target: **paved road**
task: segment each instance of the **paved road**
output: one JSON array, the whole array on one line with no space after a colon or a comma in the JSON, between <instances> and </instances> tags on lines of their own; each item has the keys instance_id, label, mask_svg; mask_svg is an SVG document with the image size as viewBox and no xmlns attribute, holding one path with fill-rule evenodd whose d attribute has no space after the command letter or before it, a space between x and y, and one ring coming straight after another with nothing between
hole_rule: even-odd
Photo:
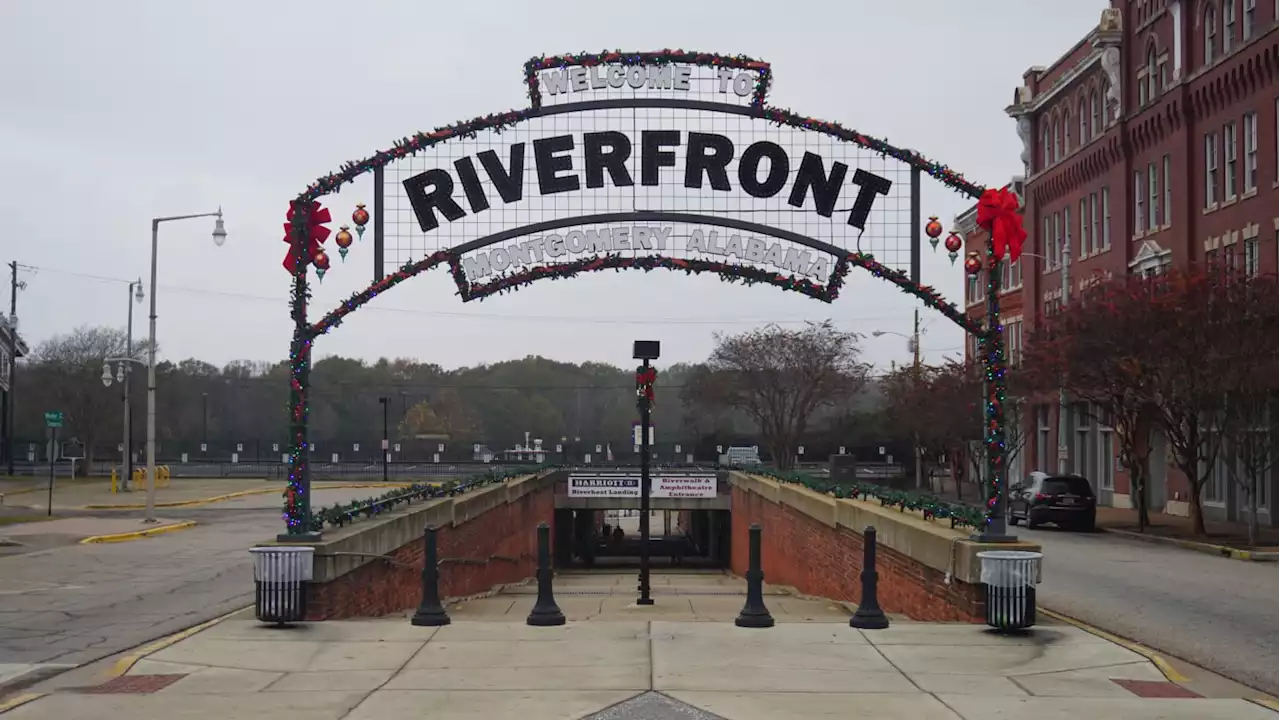
<instances>
[{"instance_id":1,"label":"paved road","mask_svg":"<svg viewBox=\"0 0 1280 720\"><path fill-rule=\"evenodd\" d=\"M251 604L253 589L252 562L247 549L252 543L272 538L281 528L279 498L269 495L248 497L205 508L166 511L166 519L196 519L200 524L191 530L126 543L98 545L65 544L28 553L0 557L0 682L6 665L47 664L82 664L120 652ZM374 490L317 490L316 503L327 504L367 496Z\"/></svg>"},{"instance_id":2,"label":"paved road","mask_svg":"<svg viewBox=\"0 0 1280 720\"><path fill-rule=\"evenodd\" d=\"M1110 534L1081 534L1048 529L1029 530L1019 526L1017 535L1043 544L1046 554L1038 599L1041 604L1270 693L1277 694L1277 607L1280 601L1276 563L1236 561L1170 547L1126 539Z\"/></svg>"}]
</instances>

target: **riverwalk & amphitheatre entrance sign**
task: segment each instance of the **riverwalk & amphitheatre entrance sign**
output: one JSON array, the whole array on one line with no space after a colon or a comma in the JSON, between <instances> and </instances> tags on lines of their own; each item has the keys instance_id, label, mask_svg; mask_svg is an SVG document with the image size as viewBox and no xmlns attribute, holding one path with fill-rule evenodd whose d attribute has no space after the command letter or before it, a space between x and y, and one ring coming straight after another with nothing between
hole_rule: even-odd
<instances>
[{"instance_id":1,"label":"riverwalk & amphitheatre entrance sign","mask_svg":"<svg viewBox=\"0 0 1280 720\"><path fill-rule=\"evenodd\" d=\"M771 65L753 58L678 50L537 56L523 66L529 105L417 133L314 181L290 202L284 238L289 247L284 264L292 279L291 443L282 540L311 541L321 529L309 502L308 401L312 344L355 310L409 278L440 266L447 267L464 303L516 290L537 281L606 270L670 270L692 275L712 274L727 282L770 285L829 303L838 298L851 268L858 267L912 295L978 338L987 380L987 538L1004 536L1004 347L996 292L989 291L986 322L975 322L919 279L921 230L936 244L944 228L935 218L921 222L921 181L925 176L979 202L978 223L989 231L985 257L971 252L964 269L996 284L1000 260L1017 258L1025 237L1016 199L1007 189L987 189L920 154L843 126L770 105ZM309 268L321 279L329 268L330 212L319 201L365 175L373 175L373 210L359 203L351 216L358 238L372 230L374 282L315 320L309 312ZM333 238L344 259L354 239L346 224ZM958 249L958 237L948 237L948 249Z\"/></svg>"}]
</instances>

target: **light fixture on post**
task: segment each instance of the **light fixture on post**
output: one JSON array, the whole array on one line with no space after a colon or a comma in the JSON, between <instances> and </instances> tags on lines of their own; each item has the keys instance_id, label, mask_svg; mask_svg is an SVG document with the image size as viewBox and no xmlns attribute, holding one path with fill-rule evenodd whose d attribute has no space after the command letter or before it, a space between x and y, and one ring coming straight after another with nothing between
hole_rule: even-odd
<instances>
[{"instance_id":1,"label":"light fixture on post","mask_svg":"<svg viewBox=\"0 0 1280 720\"><path fill-rule=\"evenodd\" d=\"M637 370L637 403L640 414L641 477L640 482L641 497L640 518L640 568L638 605L652 605L653 601L650 595L650 499L651 495L650 480L650 433L653 398L653 386L656 379L656 374L649 362L660 357L660 341L635 341L633 345L633 358L641 360L642 364Z\"/></svg>"},{"instance_id":2,"label":"light fixture on post","mask_svg":"<svg viewBox=\"0 0 1280 720\"><path fill-rule=\"evenodd\" d=\"M161 223L184 220L211 217L216 218L212 236L215 245L220 247L225 243L227 236L221 207L215 212L153 218L151 222L152 236L150 283L149 341L147 351L148 388L147 393L147 491L145 507L144 523L155 523L156 433L156 370L157 264L159 227Z\"/></svg>"}]
</instances>

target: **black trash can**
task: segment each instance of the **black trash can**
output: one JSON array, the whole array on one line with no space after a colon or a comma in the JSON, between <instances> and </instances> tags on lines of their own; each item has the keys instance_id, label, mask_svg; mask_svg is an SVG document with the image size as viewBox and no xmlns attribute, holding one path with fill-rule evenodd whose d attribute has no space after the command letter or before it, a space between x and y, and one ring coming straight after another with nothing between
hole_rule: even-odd
<instances>
[{"instance_id":1,"label":"black trash can","mask_svg":"<svg viewBox=\"0 0 1280 720\"><path fill-rule=\"evenodd\" d=\"M1026 629L1035 625L1036 619L1035 585L1039 582L1042 553L1022 551L985 551L977 554L981 562L980 578L985 590L985 618L988 625L1000 631L1014 631Z\"/></svg>"},{"instance_id":2,"label":"black trash can","mask_svg":"<svg viewBox=\"0 0 1280 720\"><path fill-rule=\"evenodd\" d=\"M268 623L285 624L302 621L306 614L306 588L312 578L313 547L273 547L251 547L254 558L255 594L255 612L257 620Z\"/></svg>"}]
</instances>

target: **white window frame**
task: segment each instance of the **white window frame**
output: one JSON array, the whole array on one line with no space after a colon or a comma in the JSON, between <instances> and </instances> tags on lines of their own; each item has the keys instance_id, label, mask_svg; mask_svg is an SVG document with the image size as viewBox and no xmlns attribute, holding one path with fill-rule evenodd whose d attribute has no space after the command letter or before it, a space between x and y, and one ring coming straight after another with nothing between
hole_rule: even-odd
<instances>
[{"instance_id":1,"label":"white window frame","mask_svg":"<svg viewBox=\"0 0 1280 720\"><path fill-rule=\"evenodd\" d=\"M1238 129L1235 121L1228 121L1223 128L1224 184L1224 201L1231 201L1237 198L1236 179L1236 170L1238 163L1239 148L1238 143Z\"/></svg>"},{"instance_id":2,"label":"white window frame","mask_svg":"<svg viewBox=\"0 0 1280 720\"><path fill-rule=\"evenodd\" d=\"M1037 462L1042 472L1053 472L1056 466L1048 464L1052 460L1048 456L1050 452L1050 441L1049 410L1047 405L1039 405L1036 409L1037 431Z\"/></svg>"},{"instance_id":3,"label":"white window frame","mask_svg":"<svg viewBox=\"0 0 1280 720\"><path fill-rule=\"evenodd\" d=\"M1219 169L1218 164L1218 132L1210 132L1205 134L1205 188L1204 205L1207 210L1216 207L1218 203Z\"/></svg>"},{"instance_id":4,"label":"white window frame","mask_svg":"<svg viewBox=\"0 0 1280 720\"><path fill-rule=\"evenodd\" d=\"M1212 4L1207 4L1202 18L1203 24L1204 65L1209 66L1214 62L1217 48L1217 16L1215 8Z\"/></svg>"},{"instance_id":5,"label":"white window frame","mask_svg":"<svg viewBox=\"0 0 1280 720\"><path fill-rule=\"evenodd\" d=\"M1135 237L1143 235L1146 218L1146 192L1143 179L1144 173L1140 170L1135 170L1133 175L1134 209L1134 220L1133 233Z\"/></svg>"},{"instance_id":6,"label":"white window frame","mask_svg":"<svg viewBox=\"0 0 1280 720\"><path fill-rule=\"evenodd\" d=\"M1071 229L1071 210L1072 206L1069 202L1063 209L1063 234L1062 243L1059 247L1059 263L1062 264L1069 260L1069 255L1072 245L1071 243L1072 239L1070 233Z\"/></svg>"},{"instance_id":7,"label":"white window frame","mask_svg":"<svg viewBox=\"0 0 1280 720\"><path fill-rule=\"evenodd\" d=\"M1247 238L1243 240L1244 268L1245 274L1250 277L1255 277L1259 274L1260 268L1260 246L1259 237L1255 237Z\"/></svg>"},{"instance_id":8,"label":"white window frame","mask_svg":"<svg viewBox=\"0 0 1280 720\"><path fill-rule=\"evenodd\" d=\"M1170 154L1165 154L1162 159L1163 181L1163 227L1170 227L1172 223L1172 209L1173 205L1172 200L1172 166Z\"/></svg>"},{"instance_id":9,"label":"white window frame","mask_svg":"<svg viewBox=\"0 0 1280 720\"><path fill-rule=\"evenodd\" d=\"M1242 40L1247 41L1252 38L1256 23L1256 0L1243 0L1244 7L1243 14Z\"/></svg>"},{"instance_id":10,"label":"white window frame","mask_svg":"<svg viewBox=\"0 0 1280 720\"><path fill-rule=\"evenodd\" d=\"M1257 189L1258 162L1258 116L1255 110L1244 114L1243 119L1244 150L1243 189L1246 194Z\"/></svg>"},{"instance_id":11,"label":"white window frame","mask_svg":"<svg viewBox=\"0 0 1280 720\"><path fill-rule=\"evenodd\" d=\"M1147 179L1148 187L1148 228L1151 230L1156 230L1160 227L1159 216L1160 207L1159 204L1160 198L1158 170L1155 162L1150 162L1148 166L1148 175Z\"/></svg>"},{"instance_id":12,"label":"white window frame","mask_svg":"<svg viewBox=\"0 0 1280 720\"><path fill-rule=\"evenodd\" d=\"M1222 8L1222 22L1223 26L1222 41L1222 54L1225 56L1231 52L1234 46L1236 22L1235 4L1236 0L1224 0Z\"/></svg>"},{"instance_id":13,"label":"white window frame","mask_svg":"<svg viewBox=\"0 0 1280 720\"><path fill-rule=\"evenodd\" d=\"M1042 170L1048 168L1052 163L1052 154L1051 131L1050 126L1047 122L1043 128L1042 137L1043 153L1042 151L1043 161Z\"/></svg>"},{"instance_id":14,"label":"white window frame","mask_svg":"<svg viewBox=\"0 0 1280 720\"><path fill-rule=\"evenodd\" d=\"M1054 239L1050 257L1052 257L1054 267L1061 266L1061 252L1063 236L1062 229L1062 216L1060 212L1054 213Z\"/></svg>"},{"instance_id":15,"label":"white window frame","mask_svg":"<svg viewBox=\"0 0 1280 720\"><path fill-rule=\"evenodd\" d=\"M1088 202L1087 196L1082 196L1080 200L1079 213L1079 222L1080 226L1078 255L1081 259L1087 256L1090 243L1089 225Z\"/></svg>"},{"instance_id":16,"label":"white window frame","mask_svg":"<svg viewBox=\"0 0 1280 720\"><path fill-rule=\"evenodd\" d=\"M1109 250L1111 246L1110 219L1111 221L1109 195L1109 187L1105 186L1101 189L1102 225L1102 238L1103 242L1102 247L1103 251Z\"/></svg>"},{"instance_id":17,"label":"white window frame","mask_svg":"<svg viewBox=\"0 0 1280 720\"><path fill-rule=\"evenodd\" d=\"M1154 102L1159 97L1159 91L1157 85L1158 76L1157 55L1155 44L1151 43L1148 49L1146 64L1146 76L1145 80L1146 92L1146 99L1141 103L1144 105L1150 102Z\"/></svg>"},{"instance_id":18,"label":"white window frame","mask_svg":"<svg viewBox=\"0 0 1280 720\"><path fill-rule=\"evenodd\" d=\"M1053 159L1055 163L1062 159L1063 155L1062 132L1060 119L1055 118L1052 122L1053 140Z\"/></svg>"},{"instance_id":19,"label":"white window frame","mask_svg":"<svg viewBox=\"0 0 1280 720\"><path fill-rule=\"evenodd\" d=\"M1042 272L1046 274L1051 271L1053 266L1052 253L1053 234L1052 227L1052 217L1049 213L1044 216L1044 223L1043 246L1042 250L1044 267Z\"/></svg>"},{"instance_id":20,"label":"white window frame","mask_svg":"<svg viewBox=\"0 0 1280 720\"><path fill-rule=\"evenodd\" d=\"M1099 488L1103 490L1114 491L1115 481L1115 435L1113 429L1104 417L1100 416L1097 423L1098 443L1096 481Z\"/></svg>"},{"instance_id":21,"label":"white window frame","mask_svg":"<svg viewBox=\"0 0 1280 720\"><path fill-rule=\"evenodd\" d=\"M1096 136L1102 131L1102 121L1101 108L1097 90L1091 90L1089 94L1090 112L1090 128L1092 136Z\"/></svg>"},{"instance_id":22,"label":"white window frame","mask_svg":"<svg viewBox=\"0 0 1280 720\"><path fill-rule=\"evenodd\" d=\"M1098 252L1100 248L1098 194L1095 192L1089 194L1091 228L1089 252L1092 254Z\"/></svg>"},{"instance_id":23,"label":"white window frame","mask_svg":"<svg viewBox=\"0 0 1280 720\"><path fill-rule=\"evenodd\" d=\"M1083 146L1089 139L1088 116L1086 113L1086 102L1083 95L1079 98L1078 105L1078 131L1079 135L1078 142L1079 146Z\"/></svg>"}]
</instances>

